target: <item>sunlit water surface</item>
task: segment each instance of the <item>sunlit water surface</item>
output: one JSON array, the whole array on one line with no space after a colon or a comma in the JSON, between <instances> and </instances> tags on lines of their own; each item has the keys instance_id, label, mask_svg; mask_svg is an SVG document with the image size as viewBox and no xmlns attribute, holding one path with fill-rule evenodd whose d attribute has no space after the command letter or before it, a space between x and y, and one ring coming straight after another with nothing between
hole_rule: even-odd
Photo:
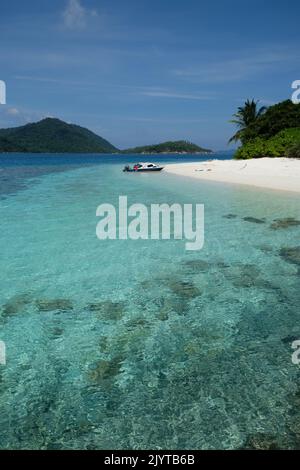
<instances>
[{"instance_id":1,"label":"sunlit water surface","mask_svg":"<svg viewBox=\"0 0 300 470\"><path fill-rule=\"evenodd\" d=\"M300 408L299 367L292 363L292 341L300 338L300 228L295 221L300 219L300 197L295 194L197 181L166 174L125 174L121 171L125 162L134 161L136 157L16 156L0 157L1 274L0 287L0 340L5 341L7 349L7 366L0 366L0 447L18 449L178 449L296 448L300 446ZM96 236L96 207L103 202L117 204L119 195L128 195L128 203L205 203L205 246L200 252L186 252L184 241L99 241ZM179 157L162 157L168 161L178 161Z\"/></svg>"}]
</instances>

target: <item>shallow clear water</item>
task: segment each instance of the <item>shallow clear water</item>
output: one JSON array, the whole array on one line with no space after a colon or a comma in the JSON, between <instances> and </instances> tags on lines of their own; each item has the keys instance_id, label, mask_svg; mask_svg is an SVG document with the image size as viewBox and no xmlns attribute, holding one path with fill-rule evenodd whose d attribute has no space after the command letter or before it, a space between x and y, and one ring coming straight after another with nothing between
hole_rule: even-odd
<instances>
[{"instance_id":1,"label":"shallow clear water","mask_svg":"<svg viewBox=\"0 0 300 470\"><path fill-rule=\"evenodd\" d=\"M299 366L292 365L292 340L300 338L300 274L299 257L284 254L280 249L299 246L300 225L271 228L274 219L293 218L300 219L300 197L295 194L205 182L201 183L167 174L142 175L122 174L121 167L132 157L70 157L17 156L0 158L1 197L0 202L1 222L0 337L7 345L7 366L0 366L0 447L19 449L88 449L234 449L249 446L295 448L300 446L300 411ZM201 252L185 252L184 241L99 241L95 236L97 206L105 201L117 204L119 195L127 195L130 203L205 203L205 246ZM164 157L168 162L179 158Z\"/></svg>"}]
</instances>

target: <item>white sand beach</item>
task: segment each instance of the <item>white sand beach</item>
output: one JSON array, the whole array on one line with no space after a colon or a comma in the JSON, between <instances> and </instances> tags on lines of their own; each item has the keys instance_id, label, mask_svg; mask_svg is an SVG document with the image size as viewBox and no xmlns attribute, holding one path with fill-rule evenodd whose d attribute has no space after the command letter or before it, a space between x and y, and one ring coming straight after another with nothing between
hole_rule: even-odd
<instances>
[{"instance_id":1,"label":"white sand beach","mask_svg":"<svg viewBox=\"0 0 300 470\"><path fill-rule=\"evenodd\" d=\"M291 191L300 193L300 160L281 158L260 158L262 159L242 160L215 160L196 163L184 163L166 165L165 171L178 175L195 178L201 180L229 183L254 186L278 190Z\"/></svg>"}]
</instances>

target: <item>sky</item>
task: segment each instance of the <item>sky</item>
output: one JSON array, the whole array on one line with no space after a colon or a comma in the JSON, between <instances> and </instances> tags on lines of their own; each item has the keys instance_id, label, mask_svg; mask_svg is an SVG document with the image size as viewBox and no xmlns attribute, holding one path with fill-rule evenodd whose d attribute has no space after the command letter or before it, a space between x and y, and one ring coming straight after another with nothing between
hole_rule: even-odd
<instances>
[{"instance_id":1,"label":"sky","mask_svg":"<svg viewBox=\"0 0 300 470\"><path fill-rule=\"evenodd\" d=\"M299 0L225 0L44 0L0 0L1 23L0 34L0 79L7 83L7 105L0 105L0 127L12 127L39 120L46 117L55 117L87 127L120 148L157 143L169 140L188 140L203 146L217 150L229 148L227 142L235 130L229 120L238 107L248 98L260 100L262 105L271 105L292 96L291 83L300 78L299 26L300 4Z\"/></svg>"}]
</instances>

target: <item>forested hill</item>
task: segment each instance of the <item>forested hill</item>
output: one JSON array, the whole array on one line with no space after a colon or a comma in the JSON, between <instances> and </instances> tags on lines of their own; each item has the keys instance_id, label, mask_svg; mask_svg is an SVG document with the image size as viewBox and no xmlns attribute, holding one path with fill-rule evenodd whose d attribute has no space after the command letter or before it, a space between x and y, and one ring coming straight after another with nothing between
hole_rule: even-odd
<instances>
[{"instance_id":1,"label":"forested hill","mask_svg":"<svg viewBox=\"0 0 300 470\"><path fill-rule=\"evenodd\" d=\"M118 149L111 144L106 140L87 129L73 124L68 124L58 119L51 118L47 118L35 123L29 124L19 127L0 130L0 152L19 152L42 153L118 153Z\"/></svg>"},{"instance_id":2,"label":"forested hill","mask_svg":"<svg viewBox=\"0 0 300 470\"><path fill-rule=\"evenodd\" d=\"M206 149L185 140L164 142L156 145L150 145L137 147L121 151L109 142L91 131L87 129L74 124L70 124L55 118L46 118L36 123L32 123L19 127L4 129L0 129L0 152L48 153L123 153L127 154L131 153L140 154L170 154L174 153L181 154L192 154L211 153L211 150Z\"/></svg>"}]
</instances>

